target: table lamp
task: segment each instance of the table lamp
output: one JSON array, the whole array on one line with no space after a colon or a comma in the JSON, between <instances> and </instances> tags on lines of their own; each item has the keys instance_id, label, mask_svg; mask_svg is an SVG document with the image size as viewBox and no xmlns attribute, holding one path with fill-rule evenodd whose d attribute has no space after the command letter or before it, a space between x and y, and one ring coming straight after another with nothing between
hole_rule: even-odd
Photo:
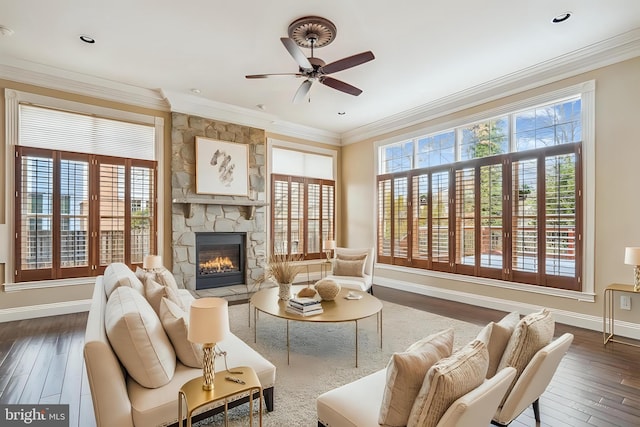
<instances>
[{"instance_id":1,"label":"table lamp","mask_svg":"<svg viewBox=\"0 0 640 427\"><path fill-rule=\"evenodd\" d=\"M162 263L162 259L161 256L157 255L146 255L143 259L143 269L147 270L148 271L153 271L157 269L159 269L163 267Z\"/></svg>"},{"instance_id":2,"label":"table lamp","mask_svg":"<svg viewBox=\"0 0 640 427\"><path fill-rule=\"evenodd\" d=\"M625 247L625 264L634 266L634 292L640 292L640 247Z\"/></svg>"},{"instance_id":3,"label":"table lamp","mask_svg":"<svg viewBox=\"0 0 640 427\"><path fill-rule=\"evenodd\" d=\"M324 240L323 245L326 255L327 261L330 261L331 257L331 251L335 249L336 248L336 244L335 240Z\"/></svg>"},{"instance_id":4,"label":"table lamp","mask_svg":"<svg viewBox=\"0 0 640 427\"><path fill-rule=\"evenodd\" d=\"M191 304L188 333L188 341L196 343L203 344L203 389L209 391L213 389L214 381L214 370L215 354L214 347L216 343L222 341L229 330L228 304L227 299L211 297L197 299Z\"/></svg>"}]
</instances>

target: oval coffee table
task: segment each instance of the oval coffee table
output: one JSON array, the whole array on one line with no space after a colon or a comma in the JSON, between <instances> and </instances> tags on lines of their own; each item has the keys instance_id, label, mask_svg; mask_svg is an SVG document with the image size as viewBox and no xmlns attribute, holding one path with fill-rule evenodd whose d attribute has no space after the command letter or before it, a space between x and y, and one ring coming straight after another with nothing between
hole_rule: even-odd
<instances>
[{"instance_id":1,"label":"oval coffee table","mask_svg":"<svg viewBox=\"0 0 640 427\"><path fill-rule=\"evenodd\" d=\"M365 292L342 289L333 301L322 301L323 313L306 317L285 311L286 302L278 299L278 287L263 289L255 293L249 301L254 307L254 342L257 342L257 324L258 312L266 313L279 318L286 319L287 357L288 364L290 359L289 320L304 322L330 323L349 322L355 322L355 355L356 367L358 367L358 320L376 315L378 323L377 328L380 338L380 345L382 349L382 304L380 300ZM349 300L345 298L350 291L363 297L360 299ZM307 286L293 286L291 291L295 293Z\"/></svg>"}]
</instances>

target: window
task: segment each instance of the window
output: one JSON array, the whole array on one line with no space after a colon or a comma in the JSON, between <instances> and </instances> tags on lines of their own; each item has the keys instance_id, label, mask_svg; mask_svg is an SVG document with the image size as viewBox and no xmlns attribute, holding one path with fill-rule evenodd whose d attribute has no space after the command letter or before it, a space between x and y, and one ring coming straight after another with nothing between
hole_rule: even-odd
<instances>
[{"instance_id":1,"label":"window","mask_svg":"<svg viewBox=\"0 0 640 427\"><path fill-rule=\"evenodd\" d=\"M271 227L272 233L272 253L301 255L306 259L317 259L323 256L322 242L334 236L334 215L335 181L300 177L272 174L272 207L271 211L272 221Z\"/></svg>"},{"instance_id":2,"label":"window","mask_svg":"<svg viewBox=\"0 0 640 427\"><path fill-rule=\"evenodd\" d=\"M16 192L15 215L15 282L92 276L100 274L110 262L123 262L130 265L141 264L145 254L157 253L156 161L152 160L155 134L154 126L126 122L23 104L19 104L19 143L15 148L15 186ZM134 158L112 157L107 153L131 154Z\"/></svg>"},{"instance_id":3,"label":"window","mask_svg":"<svg viewBox=\"0 0 640 427\"><path fill-rule=\"evenodd\" d=\"M271 182L271 249L272 253L301 255L304 259L318 259L324 256L322 244L324 240L333 239L335 235L335 182L333 178L333 158L330 156L278 148L272 148L273 156Z\"/></svg>"},{"instance_id":4,"label":"window","mask_svg":"<svg viewBox=\"0 0 640 427\"><path fill-rule=\"evenodd\" d=\"M380 165L378 179L378 262L578 291L582 290L582 235L583 231L582 168L582 97L575 96L476 121L432 134L380 147Z\"/></svg>"}]
</instances>

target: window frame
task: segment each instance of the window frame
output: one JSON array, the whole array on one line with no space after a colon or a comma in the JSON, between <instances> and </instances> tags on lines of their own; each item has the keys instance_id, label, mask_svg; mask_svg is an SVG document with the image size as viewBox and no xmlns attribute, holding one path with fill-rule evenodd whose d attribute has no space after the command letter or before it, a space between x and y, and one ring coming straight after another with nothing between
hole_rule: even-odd
<instances>
[{"instance_id":1,"label":"window frame","mask_svg":"<svg viewBox=\"0 0 640 427\"><path fill-rule=\"evenodd\" d=\"M303 260L312 260L324 258L325 254L322 245L323 240L331 239L335 234L335 221L336 215L335 202L336 186L334 180L294 176L271 173L271 218L270 231L271 229L270 249L272 254L283 254L282 248L275 248L276 240L273 235L275 228L275 218L274 211L276 207L275 199L276 181L287 183L289 197L291 194L291 185L294 183L301 184L304 189L304 195L302 201L302 228L301 233L304 237L302 248L294 253L291 252L292 246L292 238L291 197L287 198L287 255L302 255ZM318 224L319 241L320 245L318 252L312 251L309 247L309 187L316 184L320 188L318 209L319 213ZM324 204L324 186L332 187L331 203L332 207L331 218L324 218L325 209ZM324 230L324 222L328 220L331 225L329 230Z\"/></svg>"},{"instance_id":2,"label":"window frame","mask_svg":"<svg viewBox=\"0 0 640 427\"><path fill-rule=\"evenodd\" d=\"M577 96L581 97L582 113L581 175L577 178L582 187L581 194L582 252L580 270L582 289L577 291L571 290L551 288L512 281L510 277L497 279L475 276L468 276L447 272L417 268L409 269L416 274L517 290L523 290L536 293L594 302L595 296L594 274L593 267L595 225L594 221L595 205L594 201L595 187L595 171L594 167L595 143L594 139L595 131L595 81L591 80L544 93L494 108L440 123L429 128L415 129L411 132L391 138L377 141L375 145L375 165L381 165L381 148L393 144L397 144L410 139L417 139L425 135L433 135L454 128L506 114L511 114L544 104L562 101ZM407 271L406 267L379 263L375 267L388 270ZM378 214L377 208L373 218L374 230L377 236ZM514 130L509 129L511 137ZM376 172L376 186L378 185Z\"/></svg>"},{"instance_id":3,"label":"window frame","mask_svg":"<svg viewBox=\"0 0 640 427\"><path fill-rule=\"evenodd\" d=\"M15 147L19 146L18 130L19 126L19 112L20 104L31 104L44 107L84 114L93 115L114 120L151 125L154 129L153 161L158 165L162 165L164 160L163 148L164 132L164 117L138 113L123 109L116 109L58 98L10 89L5 89L5 113L6 135L5 145L6 195L14 194L16 168L15 167ZM6 225L0 227L0 237L6 236L4 247L0 250L0 254L4 253L5 270L4 287L7 292L30 289L36 289L63 286L83 285L92 281L91 276L68 279L58 279L23 282L16 282L14 278L16 261L16 254L12 239L16 236L15 197L6 197L5 212ZM156 213L156 249L161 256L164 243L163 233L158 233L163 227L165 220L164 210L157 208ZM165 173L162 167L156 167L156 206L160 207L164 205L164 177Z\"/></svg>"}]
</instances>

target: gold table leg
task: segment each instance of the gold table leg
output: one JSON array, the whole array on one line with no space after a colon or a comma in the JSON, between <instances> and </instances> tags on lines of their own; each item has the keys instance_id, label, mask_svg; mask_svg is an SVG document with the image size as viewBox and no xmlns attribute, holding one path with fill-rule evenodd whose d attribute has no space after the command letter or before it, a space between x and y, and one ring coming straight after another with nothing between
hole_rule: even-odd
<instances>
[{"instance_id":1,"label":"gold table leg","mask_svg":"<svg viewBox=\"0 0 640 427\"><path fill-rule=\"evenodd\" d=\"M356 360L355 366L357 369L358 365L358 320L355 320L355 362Z\"/></svg>"}]
</instances>

